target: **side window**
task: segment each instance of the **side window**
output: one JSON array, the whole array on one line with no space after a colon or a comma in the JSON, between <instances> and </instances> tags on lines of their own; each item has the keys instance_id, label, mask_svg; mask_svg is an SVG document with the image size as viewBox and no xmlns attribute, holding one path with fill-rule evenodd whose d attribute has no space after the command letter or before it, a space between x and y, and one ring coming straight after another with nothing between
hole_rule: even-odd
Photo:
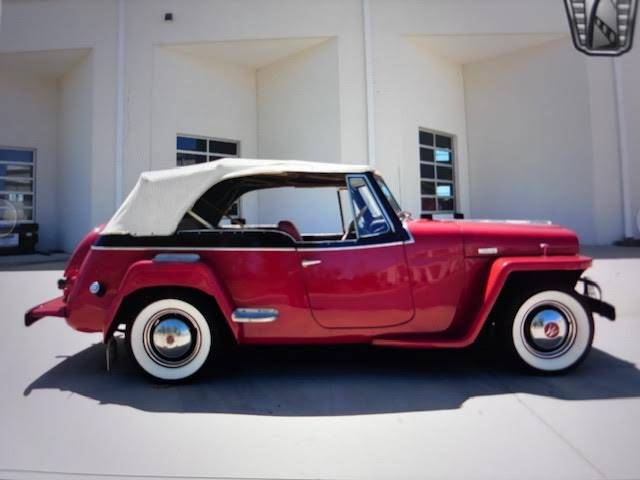
<instances>
[{"instance_id":1,"label":"side window","mask_svg":"<svg viewBox=\"0 0 640 480\"><path fill-rule=\"evenodd\" d=\"M376 197L369 184L364 176L349 176L347 180L353 211L354 222L358 236L364 238L383 234L389 232L391 228Z\"/></svg>"},{"instance_id":2,"label":"side window","mask_svg":"<svg viewBox=\"0 0 640 480\"><path fill-rule=\"evenodd\" d=\"M316 187L312 188L296 187L276 187L248 193L241 197L241 201L250 195L254 195L258 207L252 212L247 212L246 219L247 227L256 226L272 226L284 222L293 224L302 235L316 237L325 235L334 236L342 233L340 207L335 187Z\"/></svg>"}]
</instances>

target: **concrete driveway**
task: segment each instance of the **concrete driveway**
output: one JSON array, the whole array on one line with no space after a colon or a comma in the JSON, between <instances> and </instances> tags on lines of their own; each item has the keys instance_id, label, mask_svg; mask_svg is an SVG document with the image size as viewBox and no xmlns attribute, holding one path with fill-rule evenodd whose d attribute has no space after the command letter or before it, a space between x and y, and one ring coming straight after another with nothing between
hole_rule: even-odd
<instances>
[{"instance_id":1,"label":"concrete driveway","mask_svg":"<svg viewBox=\"0 0 640 480\"><path fill-rule=\"evenodd\" d=\"M106 373L100 336L74 332L60 319L46 319L26 330L22 314L29 307L56 295L55 280L61 275L56 266L5 267L0 276L3 336L0 345L0 478L20 478L258 478L640 478L640 255L634 249L595 249L598 258L588 275L602 283L606 299L616 304L620 318L615 324L598 318L595 347L587 361L574 373L556 377L525 375L512 371L484 351L410 352L361 348L276 348L243 350L230 359L226 370L185 386L156 385L140 375L126 355L120 355L114 371Z\"/></svg>"}]
</instances>

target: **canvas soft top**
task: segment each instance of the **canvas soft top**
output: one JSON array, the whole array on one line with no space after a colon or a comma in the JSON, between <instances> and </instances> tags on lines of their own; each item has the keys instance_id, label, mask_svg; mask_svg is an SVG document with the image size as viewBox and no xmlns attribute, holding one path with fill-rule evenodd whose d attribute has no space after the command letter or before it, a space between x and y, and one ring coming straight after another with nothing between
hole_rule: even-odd
<instances>
[{"instance_id":1,"label":"canvas soft top","mask_svg":"<svg viewBox=\"0 0 640 480\"><path fill-rule=\"evenodd\" d=\"M208 163L162 170L143 172L131 192L103 230L102 234L114 234L140 236L160 236L173 234L184 215L205 192L214 185L228 179L265 174L294 173L360 173L373 171L372 167L365 165L326 163L291 160L267 160L227 158Z\"/></svg>"}]
</instances>

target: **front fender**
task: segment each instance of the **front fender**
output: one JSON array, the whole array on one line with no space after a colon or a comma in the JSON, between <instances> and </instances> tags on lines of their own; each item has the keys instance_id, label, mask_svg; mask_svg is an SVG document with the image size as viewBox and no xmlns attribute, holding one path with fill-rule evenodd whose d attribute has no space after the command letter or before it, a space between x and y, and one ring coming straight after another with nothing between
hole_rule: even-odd
<instances>
[{"instance_id":1,"label":"front fender","mask_svg":"<svg viewBox=\"0 0 640 480\"><path fill-rule=\"evenodd\" d=\"M471 321L468 329L464 336L457 342L458 346L467 346L475 341L491 312L510 274L516 272L535 272L568 271L582 272L591 266L593 260L587 256L574 255L570 256L548 256L526 257L505 257L496 259L491 266L484 290L481 306Z\"/></svg>"},{"instance_id":2,"label":"front fender","mask_svg":"<svg viewBox=\"0 0 640 480\"><path fill-rule=\"evenodd\" d=\"M208 295L215 299L233 334L237 339L239 326L232 321L233 302L224 285L209 266L199 261L193 262L172 262L149 260L142 260L132 264L128 269L120 285L116 296L111 304L103 330L105 342L114 330L113 324L123 303L127 297L142 289L158 287L179 287L195 289Z\"/></svg>"}]
</instances>

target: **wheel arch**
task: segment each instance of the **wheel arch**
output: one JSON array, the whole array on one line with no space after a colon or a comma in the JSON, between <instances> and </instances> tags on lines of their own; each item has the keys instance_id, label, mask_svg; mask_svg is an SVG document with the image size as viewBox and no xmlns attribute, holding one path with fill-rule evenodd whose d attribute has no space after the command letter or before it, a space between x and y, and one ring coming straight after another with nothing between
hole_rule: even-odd
<instances>
[{"instance_id":1,"label":"wheel arch","mask_svg":"<svg viewBox=\"0 0 640 480\"><path fill-rule=\"evenodd\" d=\"M128 270L123 279L109 310L108 319L103 328L103 335L105 343L114 333L120 324L125 324L132 320L132 316L146 304L155 299L162 298L176 297L191 299L206 305L211 308L211 313L222 318L228 334L232 341L237 341L240 332L238 326L230 320L234 307L230 296L221 282L212 270L206 265L200 262L190 263L164 263L145 260L133 264Z\"/></svg>"},{"instance_id":2,"label":"wheel arch","mask_svg":"<svg viewBox=\"0 0 640 480\"><path fill-rule=\"evenodd\" d=\"M547 288L567 290L573 288L582 274L592 263L592 258L581 256L541 256L539 257L507 257L496 259L491 266L489 272L477 312L470 322L468 330L460 342L461 346L469 345L475 341L485 326L492 323L504 300L509 298L516 290L537 285Z\"/></svg>"}]
</instances>

